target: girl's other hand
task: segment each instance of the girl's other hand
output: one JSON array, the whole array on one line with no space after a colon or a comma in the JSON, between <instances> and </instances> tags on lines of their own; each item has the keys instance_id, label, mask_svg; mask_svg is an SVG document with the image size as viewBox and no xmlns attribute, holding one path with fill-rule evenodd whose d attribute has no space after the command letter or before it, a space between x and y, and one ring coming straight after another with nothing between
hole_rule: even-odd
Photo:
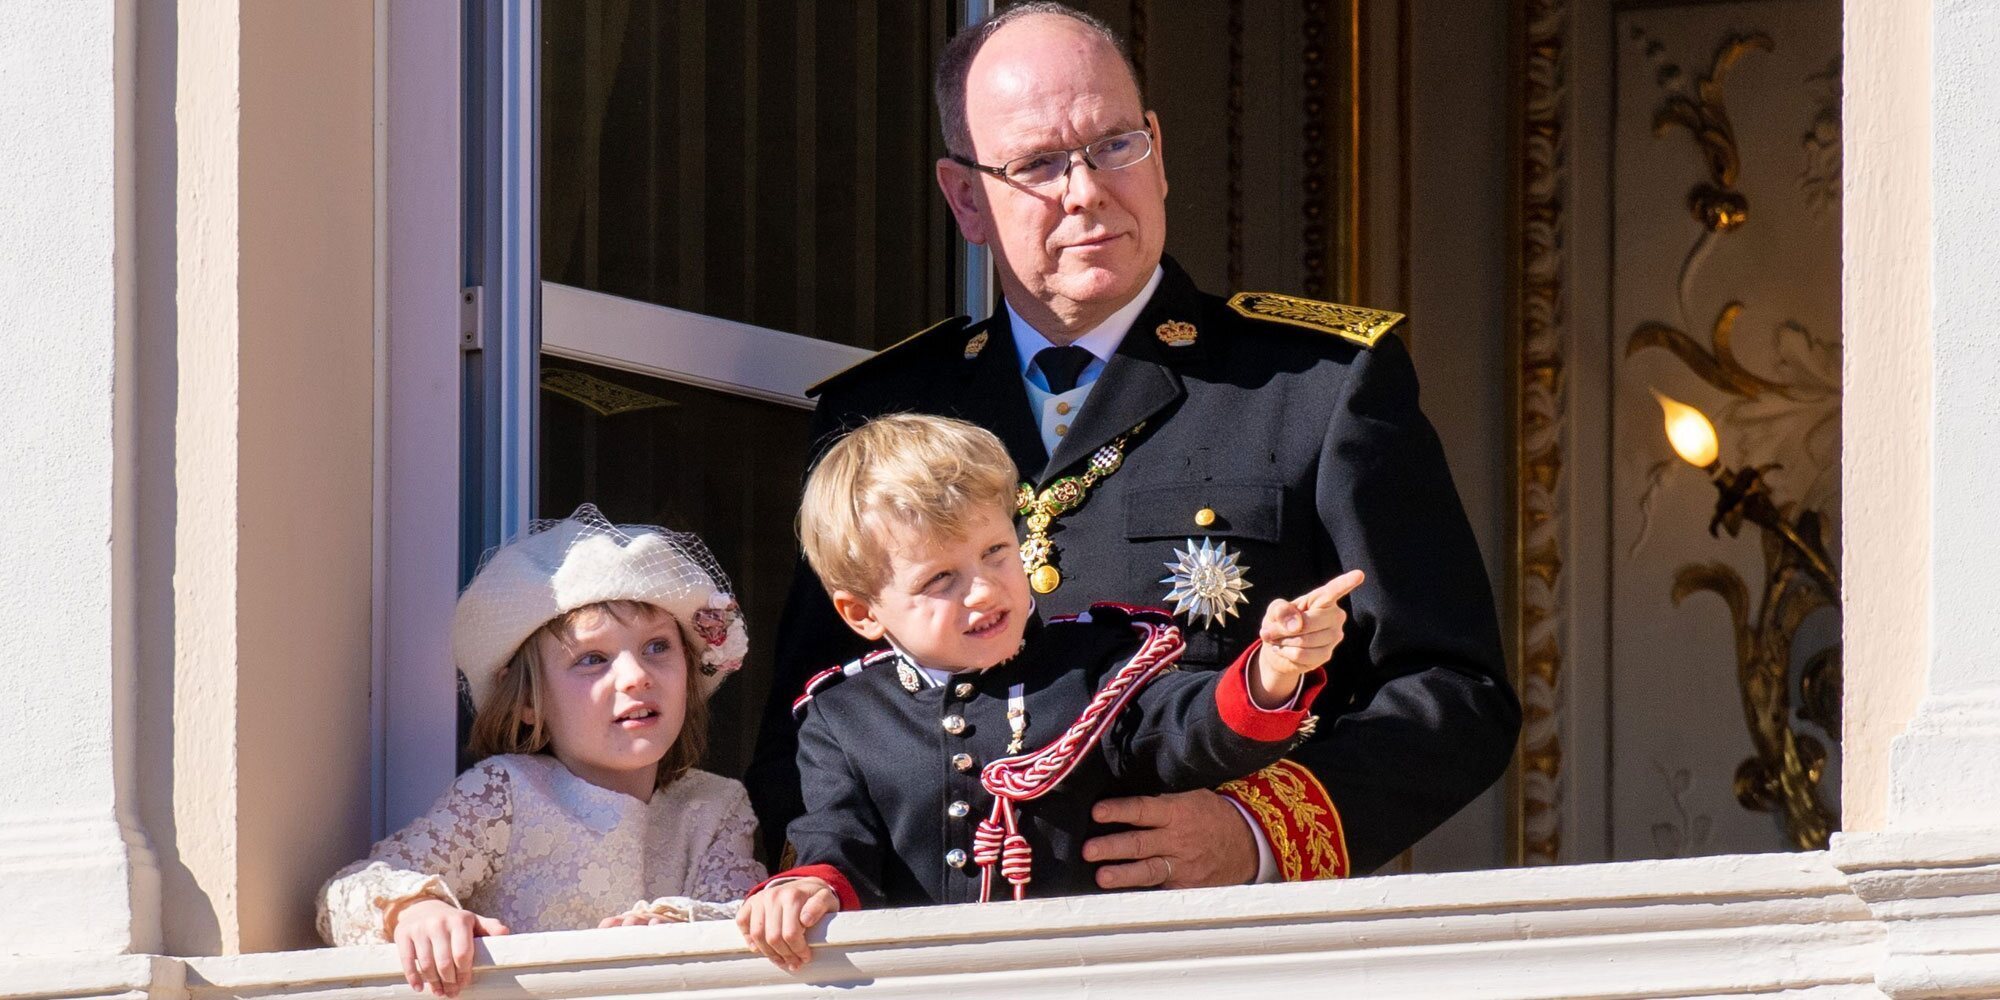
<instances>
[{"instance_id":1,"label":"girl's other hand","mask_svg":"<svg viewBox=\"0 0 2000 1000\"><path fill-rule=\"evenodd\" d=\"M812 877L803 877L777 884L751 896L740 909L736 922L749 947L789 972L796 972L811 960L811 950L805 939L807 932L824 918L840 911L839 897L825 880Z\"/></svg>"},{"instance_id":2,"label":"girl's other hand","mask_svg":"<svg viewBox=\"0 0 2000 1000\"><path fill-rule=\"evenodd\" d=\"M474 937L509 934L509 929L496 919L475 914L433 897L414 900L391 912L392 934L407 983L418 992L429 992L440 997L456 997L471 978Z\"/></svg>"}]
</instances>

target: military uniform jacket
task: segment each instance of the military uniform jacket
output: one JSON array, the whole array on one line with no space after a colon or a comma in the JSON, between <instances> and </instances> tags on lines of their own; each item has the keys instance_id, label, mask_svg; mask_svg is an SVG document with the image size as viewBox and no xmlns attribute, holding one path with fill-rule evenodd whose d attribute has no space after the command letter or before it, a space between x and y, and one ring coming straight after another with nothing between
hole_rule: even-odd
<instances>
[{"instance_id":1,"label":"military uniform jacket","mask_svg":"<svg viewBox=\"0 0 2000 1000\"><path fill-rule=\"evenodd\" d=\"M1057 740L1085 709L1107 678L1135 654L1145 633L1135 618L1171 628L1162 613L1099 605L1078 618L1031 625L1019 656L987 671L957 674L933 687L897 666L898 654L887 650L815 679L800 706L798 762L806 809L787 831L800 866L775 876L817 875L834 884L844 909L979 901L981 875L973 860L975 827L992 812L993 798L980 784L980 768L1007 754L1011 731L1006 717L1010 685L1021 684L1028 720L1021 751L1029 754ZM1016 806L1019 828L1033 852L1029 898L1094 892L1094 867L1081 858L1084 839L1110 829L1090 820L1091 806L1104 797L1205 788L1256 771L1278 759L1291 746L1323 673L1308 675L1293 710L1261 711L1249 701L1244 660L1225 671L1161 672L1134 697L1105 736L1051 792ZM1011 889L995 872L993 899L1011 898Z\"/></svg>"},{"instance_id":2,"label":"military uniform jacket","mask_svg":"<svg viewBox=\"0 0 2000 1000\"><path fill-rule=\"evenodd\" d=\"M1100 375L1054 455L1045 455L1024 387L1005 310L976 325L957 320L916 336L823 384L813 424L817 455L843 432L879 414L913 411L959 416L996 432L1035 488L1083 471L1092 453L1142 423L1120 466L1049 530L1063 583L1037 600L1045 614L1074 613L1096 600L1155 606L1166 602L1168 566L1191 543L1227 544L1251 584L1239 614L1216 628L1189 623L1185 667L1220 668L1253 641L1264 607L1274 598L1298 596L1351 568L1365 569L1368 581L1350 596L1347 630L1331 661L1316 734L1290 755L1292 788L1264 798L1289 803L1290 819L1250 801L1269 836L1298 820L1366 872L1396 856L1491 785L1507 766L1519 725L1519 708L1506 679L1491 587L1436 435L1420 411L1414 368L1398 337L1365 335L1340 327L1340 308L1294 301L1263 316L1254 298L1241 309L1203 292L1168 258L1163 280ZM788 699L811 672L854 656L856 646L815 579L802 567L778 630L775 689L748 784L767 832L798 814ZM1286 878L1345 873L1347 863L1291 865L1278 858ZM1307 800L1331 816L1302 815L1297 804Z\"/></svg>"}]
</instances>

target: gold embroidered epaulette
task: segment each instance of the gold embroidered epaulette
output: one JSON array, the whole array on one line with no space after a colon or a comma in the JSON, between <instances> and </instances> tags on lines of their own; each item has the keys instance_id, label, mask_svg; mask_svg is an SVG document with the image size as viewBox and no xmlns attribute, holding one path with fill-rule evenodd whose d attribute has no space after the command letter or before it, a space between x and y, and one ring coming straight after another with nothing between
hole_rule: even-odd
<instances>
[{"instance_id":1,"label":"gold embroidered epaulette","mask_svg":"<svg viewBox=\"0 0 2000 1000\"><path fill-rule=\"evenodd\" d=\"M962 329L970 323L970 317L961 315L937 323L897 342L823 379L806 389L805 394L808 398L816 397L828 386L852 373L862 370L883 358L889 356L910 345L933 334L943 331L956 331Z\"/></svg>"},{"instance_id":2,"label":"gold embroidered epaulette","mask_svg":"<svg viewBox=\"0 0 2000 1000\"><path fill-rule=\"evenodd\" d=\"M1395 312L1331 303L1274 293L1246 292L1234 295L1227 304L1243 316L1281 323L1334 335L1371 349L1378 340L1405 319L1405 315Z\"/></svg>"}]
</instances>

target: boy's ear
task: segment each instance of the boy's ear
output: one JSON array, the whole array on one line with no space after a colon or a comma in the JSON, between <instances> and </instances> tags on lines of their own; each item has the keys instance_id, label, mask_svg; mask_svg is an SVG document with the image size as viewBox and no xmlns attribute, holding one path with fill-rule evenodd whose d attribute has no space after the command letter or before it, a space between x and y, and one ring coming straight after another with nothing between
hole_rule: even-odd
<instances>
[{"instance_id":1,"label":"boy's ear","mask_svg":"<svg viewBox=\"0 0 2000 1000\"><path fill-rule=\"evenodd\" d=\"M870 601L849 591L837 589L830 594L833 606L844 622L856 633L871 641L880 640L887 631L875 615Z\"/></svg>"}]
</instances>

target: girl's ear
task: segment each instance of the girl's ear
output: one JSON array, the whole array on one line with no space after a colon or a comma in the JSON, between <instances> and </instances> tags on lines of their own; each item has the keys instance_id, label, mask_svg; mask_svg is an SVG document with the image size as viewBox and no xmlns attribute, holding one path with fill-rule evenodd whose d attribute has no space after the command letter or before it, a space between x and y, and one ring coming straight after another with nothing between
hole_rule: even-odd
<instances>
[{"instance_id":1,"label":"girl's ear","mask_svg":"<svg viewBox=\"0 0 2000 1000\"><path fill-rule=\"evenodd\" d=\"M836 589L830 596L835 610L849 627L858 634L871 641L880 640L887 631L875 615L870 601L849 591Z\"/></svg>"},{"instance_id":2,"label":"girl's ear","mask_svg":"<svg viewBox=\"0 0 2000 1000\"><path fill-rule=\"evenodd\" d=\"M521 724L532 727L536 724L537 715L533 705L522 705L518 711L518 717Z\"/></svg>"}]
</instances>

